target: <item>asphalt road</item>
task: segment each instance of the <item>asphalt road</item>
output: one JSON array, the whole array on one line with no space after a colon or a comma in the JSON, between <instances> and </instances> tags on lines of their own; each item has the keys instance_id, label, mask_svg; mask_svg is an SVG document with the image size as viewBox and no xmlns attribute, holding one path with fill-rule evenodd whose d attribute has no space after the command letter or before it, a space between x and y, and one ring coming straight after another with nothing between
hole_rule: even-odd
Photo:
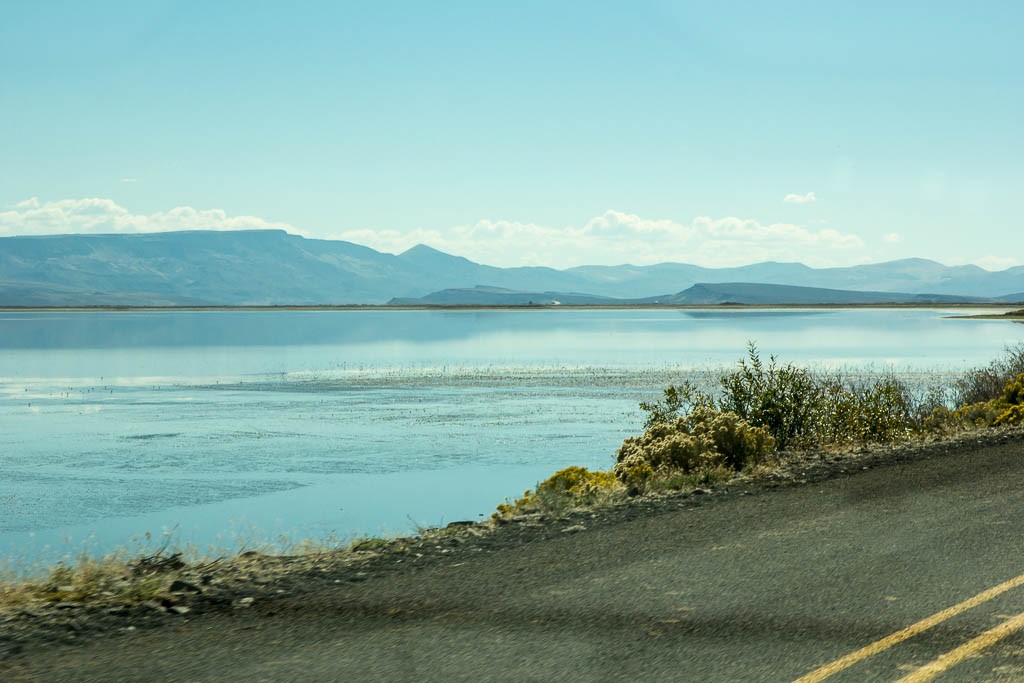
<instances>
[{"instance_id":1,"label":"asphalt road","mask_svg":"<svg viewBox=\"0 0 1024 683\"><path fill-rule=\"evenodd\" d=\"M819 482L745 495L709 496L696 507L664 511L527 544L495 549L281 601L266 610L252 609L199 618L162 629L107 638L78 646L30 651L0 678L36 681L684 681L870 681L923 680L960 681L1024 681L1024 618L1024 567L1024 444L1017 442L887 466Z\"/></svg>"}]
</instances>

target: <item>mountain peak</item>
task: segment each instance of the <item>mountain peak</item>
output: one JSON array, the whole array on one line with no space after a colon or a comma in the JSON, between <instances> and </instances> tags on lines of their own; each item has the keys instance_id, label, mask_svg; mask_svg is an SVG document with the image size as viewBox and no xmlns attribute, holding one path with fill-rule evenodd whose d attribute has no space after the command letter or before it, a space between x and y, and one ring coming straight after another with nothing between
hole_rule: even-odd
<instances>
[{"instance_id":1,"label":"mountain peak","mask_svg":"<svg viewBox=\"0 0 1024 683\"><path fill-rule=\"evenodd\" d=\"M439 255L452 256L434 248L422 243L416 245L399 254L399 256L404 257L434 256Z\"/></svg>"},{"instance_id":2,"label":"mountain peak","mask_svg":"<svg viewBox=\"0 0 1024 683\"><path fill-rule=\"evenodd\" d=\"M452 255L424 244L418 244L399 254L397 257L405 261L425 266L438 266L444 264L458 264L462 266L469 265L478 265L463 257Z\"/></svg>"}]
</instances>

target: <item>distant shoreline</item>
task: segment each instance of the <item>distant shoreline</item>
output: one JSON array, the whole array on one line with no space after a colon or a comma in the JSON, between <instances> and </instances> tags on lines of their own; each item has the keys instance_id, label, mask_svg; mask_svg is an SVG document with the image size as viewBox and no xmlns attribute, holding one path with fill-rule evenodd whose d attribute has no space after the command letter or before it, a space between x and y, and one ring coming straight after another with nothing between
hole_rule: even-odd
<instances>
[{"instance_id":1,"label":"distant shoreline","mask_svg":"<svg viewBox=\"0 0 1024 683\"><path fill-rule=\"evenodd\" d=\"M1024 309L1020 309L999 314L985 314L966 316L951 316L958 319L1000 320L1024 321Z\"/></svg>"},{"instance_id":2,"label":"distant shoreline","mask_svg":"<svg viewBox=\"0 0 1024 683\"><path fill-rule=\"evenodd\" d=\"M109 305L85 306L0 306L0 312L192 312L245 311L262 312L285 311L446 311L500 310L513 311L554 310L747 310L782 309L830 310L843 309L1006 309L1014 304L972 303L864 303L818 304L603 304L472 305L397 305L377 304L305 305L239 305L171 306ZM997 314L987 314L953 317L965 319L1024 319L1024 309Z\"/></svg>"}]
</instances>

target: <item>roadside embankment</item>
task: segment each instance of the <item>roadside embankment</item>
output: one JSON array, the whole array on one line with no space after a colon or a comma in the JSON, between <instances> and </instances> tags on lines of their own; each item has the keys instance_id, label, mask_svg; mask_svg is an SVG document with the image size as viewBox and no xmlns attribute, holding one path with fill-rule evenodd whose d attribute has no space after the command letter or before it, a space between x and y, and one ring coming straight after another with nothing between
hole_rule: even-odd
<instances>
[{"instance_id":1,"label":"roadside embankment","mask_svg":"<svg viewBox=\"0 0 1024 683\"><path fill-rule=\"evenodd\" d=\"M44 583L6 586L0 605L0 660L37 652L42 647L79 643L98 638L170 626L225 613L244 613L256 605L273 611L273 605L373 581L392 574L410 572L435 565L474 561L481 554L545 542L570 534L614 526L641 518L717 503L735 497L808 484L887 467L895 478L903 475L893 466L959 456L1011 443L1024 450L1024 426L1006 426L917 441L788 453L777 468L739 474L730 480L688 489L629 497L603 505L500 515L483 522L456 522L409 537L361 539L346 546L289 556L274 556L251 552L190 565L174 554L135 559L118 565L85 569L80 581L92 581L92 586L55 583L71 577L58 571ZM132 590L102 590L103 582L124 582Z\"/></svg>"},{"instance_id":2,"label":"roadside embankment","mask_svg":"<svg viewBox=\"0 0 1024 683\"><path fill-rule=\"evenodd\" d=\"M157 680L223 681L362 680L736 681L741 680L790 681L837 661L856 680L894 680L974 638L1020 606L1014 592L949 619L908 642L854 662L844 657L926 618L1020 575L1021 538L1011 531L1024 523L1024 431L1013 426L929 442L805 455L770 476L743 478L712 488L636 498L617 505L545 518L536 513L481 525L456 525L412 538L379 542L310 564L309 558L244 557L244 566L208 569L217 579L187 599L192 610L183 614L149 608L108 615L98 606L47 610L52 621L34 633L21 630L25 616L4 622L7 675L13 680L66 682ZM1013 638L964 665L950 680L1009 680L1021 668Z\"/></svg>"}]
</instances>

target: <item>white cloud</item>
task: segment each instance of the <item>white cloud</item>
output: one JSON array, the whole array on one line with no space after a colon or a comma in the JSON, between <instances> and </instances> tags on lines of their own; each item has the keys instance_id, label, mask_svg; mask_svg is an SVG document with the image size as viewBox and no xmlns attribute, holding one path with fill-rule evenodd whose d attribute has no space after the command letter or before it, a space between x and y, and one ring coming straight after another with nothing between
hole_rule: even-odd
<instances>
[{"instance_id":1,"label":"white cloud","mask_svg":"<svg viewBox=\"0 0 1024 683\"><path fill-rule=\"evenodd\" d=\"M803 262L815 266L841 265L870 260L861 237L829 227L778 223L765 224L749 218L699 216L687 222L663 218L653 219L610 209L575 226L553 227L534 223L490 219L444 229L375 230L371 229L348 230L331 234L304 232L284 223L269 221L256 216L233 216L221 209L198 209L186 206L149 214L137 214L109 199L94 198L48 201L32 198L0 210L0 236L81 233L133 233L187 230L282 229L309 237L346 240L395 254L420 243L482 263L500 266L543 265L560 268L589 264L649 264L671 261L695 263L708 266L732 266L767 260Z\"/></svg>"},{"instance_id":2,"label":"white cloud","mask_svg":"<svg viewBox=\"0 0 1024 683\"><path fill-rule=\"evenodd\" d=\"M557 228L513 221L483 220L471 225L442 230L421 229L406 231L348 230L330 236L334 238L365 244L379 250L397 253L420 243L479 262L500 266L543 265L560 268L588 264L649 264L670 261L688 262L711 266L731 266L766 260L799 261L819 265L832 265L856 259L864 244L858 236L831 229L812 229L792 224L764 224L752 219L698 217L687 223L664 219L648 219L621 211L609 210L579 225Z\"/></svg>"},{"instance_id":3,"label":"white cloud","mask_svg":"<svg viewBox=\"0 0 1024 683\"><path fill-rule=\"evenodd\" d=\"M815 192L809 192L804 195L792 193L788 194L785 196L783 201L787 203L803 204L816 202L817 198Z\"/></svg>"},{"instance_id":4,"label":"white cloud","mask_svg":"<svg viewBox=\"0 0 1024 683\"><path fill-rule=\"evenodd\" d=\"M71 199L43 202L34 197L17 203L5 210L0 210L0 235L36 235L78 233L92 234L111 233L142 233L181 230L207 230L282 229L297 233L301 232L287 224L268 221L255 216L231 216L221 209L197 209L190 207L177 207L167 211L150 214L135 214L110 199L93 198Z\"/></svg>"},{"instance_id":5,"label":"white cloud","mask_svg":"<svg viewBox=\"0 0 1024 683\"><path fill-rule=\"evenodd\" d=\"M903 238L900 234L896 233L889 233L884 235L882 239L884 243L891 244L898 244L903 242Z\"/></svg>"}]
</instances>

